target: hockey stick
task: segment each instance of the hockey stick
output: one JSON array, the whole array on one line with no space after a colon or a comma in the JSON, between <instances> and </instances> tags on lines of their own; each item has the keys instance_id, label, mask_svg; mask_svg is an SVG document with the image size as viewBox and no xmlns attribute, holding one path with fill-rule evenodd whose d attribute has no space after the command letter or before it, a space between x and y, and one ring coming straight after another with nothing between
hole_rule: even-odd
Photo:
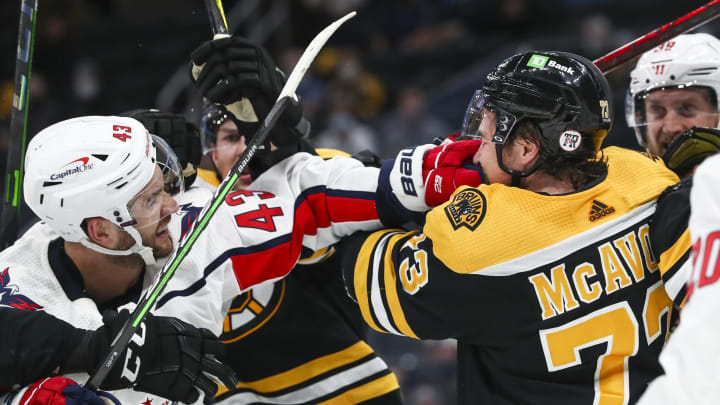
<instances>
[{"instance_id":1,"label":"hockey stick","mask_svg":"<svg viewBox=\"0 0 720 405\"><path fill-rule=\"evenodd\" d=\"M209 17L213 34L213 39L217 39L229 36L227 25L227 22L221 0L205 0L205 4Z\"/></svg>"},{"instance_id":2,"label":"hockey stick","mask_svg":"<svg viewBox=\"0 0 720 405\"><path fill-rule=\"evenodd\" d=\"M29 86L31 74L37 12L39 0L23 0L21 4L21 11L19 21L17 55L16 59L12 108L9 135L8 156L6 174L6 187L0 222L0 248L4 249L16 240L19 224L20 216L22 185L26 142L29 98Z\"/></svg>"},{"instance_id":3,"label":"hockey stick","mask_svg":"<svg viewBox=\"0 0 720 405\"><path fill-rule=\"evenodd\" d=\"M110 350L104 360L98 367L86 384L89 389L97 390L118 359L119 355L126 347L142 321L196 241L200 234L204 231L212 217L230 192L245 168L276 123L286 106L288 102L297 101L296 90L305 73L319 51L331 36L344 22L353 17L357 13L351 12L323 29L310 43L303 53L287 80L276 102L242 154L201 212L191 229L179 243L178 246L141 299L126 323L112 342Z\"/></svg>"},{"instance_id":4,"label":"hockey stick","mask_svg":"<svg viewBox=\"0 0 720 405\"><path fill-rule=\"evenodd\" d=\"M708 22L716 18L720 15L720 0L714 0L683 16L672 21L599 58L593 62L606 75L621 66L633 60L654 47L678 35L682 34Z\"/></svg>"}]
</instances>

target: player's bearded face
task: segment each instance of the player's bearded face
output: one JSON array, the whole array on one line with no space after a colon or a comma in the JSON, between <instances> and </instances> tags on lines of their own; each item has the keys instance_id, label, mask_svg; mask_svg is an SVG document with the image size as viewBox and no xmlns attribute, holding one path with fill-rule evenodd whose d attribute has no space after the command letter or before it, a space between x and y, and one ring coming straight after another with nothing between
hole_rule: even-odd
<instances>
[{"instance_id":1,"label":"player's bearded face","mask_svg":"<svg viewBox=\"0 0 720 405\"><path fill-rule=\"evenodd\" d=\"M244 136L239 133L236 125L231 119L227 119L217 130L216 142L211 151L211 156L220 176L224 178L247 147ZM236 186L237 189L244 189L251 184L252 180L247 169L240 177Z\"/></svg>"},{"instance_id":2,"label":"player's bearded face","mask_svg":"<svg viewBox=\"0 0 720 405\"><path fill-rule=\"evenodd\" d=\"M649 152L660 156L666 151L667 147L676 136L694 126L713 128L718 127L718 114L717 107L712 104L707 94L707 90L700 88L686 88L682 89L666 89L650 92L644 100L647 119L647 147Z\"/></svg>"},{"instance_id":3,"label":"player's bearded face","mask_svg":"<svg viewBox=\"0 0 720 405\"><path fill-rule=\"evenodd\" d=\"M134 226L141 235L143 245L152 248L155 257L166 257L173 251L173 242L168 229L172 214L178 211L178 204L164 189L163 177L160 168L156 167L155 173L146 187L131 201L129 206L131 215L137 222Z\"/></svg>"}]
</instances>

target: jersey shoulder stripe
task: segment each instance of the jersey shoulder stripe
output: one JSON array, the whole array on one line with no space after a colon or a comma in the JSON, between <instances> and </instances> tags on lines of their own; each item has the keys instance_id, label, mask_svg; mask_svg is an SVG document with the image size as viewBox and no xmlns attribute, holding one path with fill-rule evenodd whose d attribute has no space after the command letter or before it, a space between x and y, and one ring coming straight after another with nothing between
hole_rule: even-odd
<instances>
[{"instance_id":1,"label":"jersey shoulder stripe","mask_svg":"<svg viewBox=\"0 0 720 405\"><path fill-rule=\"evenodd\" d=\"M689 229L685 229L681 236L675 242L670 248L661 253L660 258L660 263L659 267L663 276L676 266L677 264L685 261L692 246Z\"/></svg>"}]
</instances>

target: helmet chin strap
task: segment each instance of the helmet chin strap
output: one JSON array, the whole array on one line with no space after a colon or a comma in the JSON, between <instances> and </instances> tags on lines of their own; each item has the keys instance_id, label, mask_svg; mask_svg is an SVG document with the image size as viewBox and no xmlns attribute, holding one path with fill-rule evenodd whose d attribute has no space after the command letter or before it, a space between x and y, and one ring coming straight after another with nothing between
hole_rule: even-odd
<instances>
[{"instance_id":1,"label":"helmet chin strap","mask_svg":"<svg viewBox=\"0 0 720 405\"><path fill-rule=\"evenodd\" d=\"M156 263L152 248L143 245L142 242L141 237L138 231L130 226L131 227L124 228L133 238L135 242L129 249L123 250L116 250L108 249L91 241L86 237L80 240L80 243L84 246L99 253L116 256L128 256L134 254L139 254L146 265L152 265Z\"/></svg>"},{"instance_id":2,"label":"helmet chin strap","mask_svg":"<svg viewBox=\"0 0 720 405\"><path fill-rule=\"evenodd\" d=\"M521 179L530 175L535 172L542 162L539 157L530 169L526 171L517 171L506 167L502 159L502 151L505 144L495 144L496 153L497 157L498 165L502 170L511 175L511 187L521 187Z\"/></svg>"}]
</instances>

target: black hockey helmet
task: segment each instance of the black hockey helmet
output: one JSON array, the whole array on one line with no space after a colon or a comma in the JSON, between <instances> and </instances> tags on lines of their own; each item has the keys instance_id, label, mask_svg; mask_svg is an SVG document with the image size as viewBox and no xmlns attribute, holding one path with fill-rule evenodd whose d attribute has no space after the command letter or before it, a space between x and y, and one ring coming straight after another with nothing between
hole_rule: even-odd
<instances>
[{"instance_id":1,"label":"black hockey helmet","mask_svg":"<svg viewBox=\"0 0 720 405\"><path fill-rule=\"evenodd\" d=\"M221 125L229 119L235 123L239 133L245 137L245 142L249 143L250 139L256 132L260 125L260 122L246 122L237 119L233 113L228 110L225 106L219 103L209 103L204 108L200 124L200 129L203 148L206 151L210 150L217 141L217 132Z\"/></svg>"},{"instance_id":2,"label":"black hockey helmet","mask_svg":"<svg viewBox=\"0 0 720 405\"><path fill-rule=\"evenodd\" d=\"M586 156L588 150L599 151L603 140L611 128L613 113L610 88L602 73L590 60L574 54L562 52L533 51L512 56L501 63L487 76L483 87L475 93L466 112L461 136L478 138L482 121L489 115L485 112L491 110L496 130L492 140L484 139L496 144L500 167L517 178L532 174L542 162L538 161L530 170L519 172L506 168L502 162L502 146L520 121L531 120L545 140L542 144L549 148L546 154L565 156Z\"/></svg>"}]
</instances>

